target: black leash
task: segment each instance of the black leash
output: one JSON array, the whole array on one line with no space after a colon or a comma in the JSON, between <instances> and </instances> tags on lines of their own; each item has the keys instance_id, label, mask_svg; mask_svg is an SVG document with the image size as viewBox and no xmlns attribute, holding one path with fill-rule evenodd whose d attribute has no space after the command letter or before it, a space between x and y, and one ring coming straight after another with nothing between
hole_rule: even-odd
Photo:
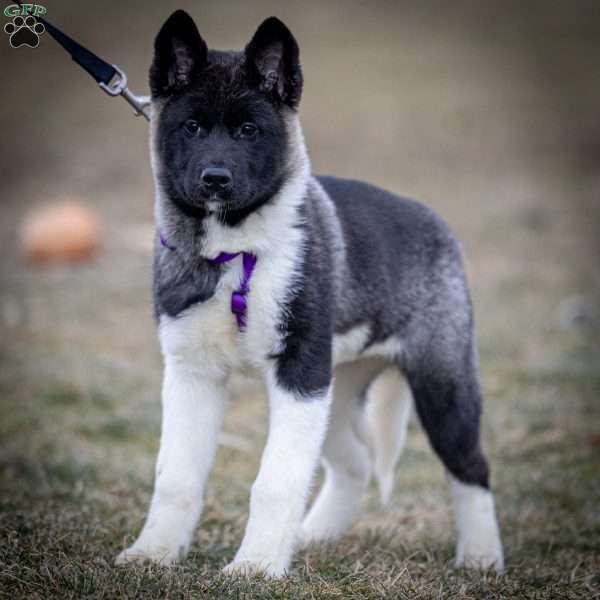
<instances>
[{"instance_id":1,"label":"black leash","mask_svg":"<svg viewBox=\"0 0 600 600\"><path fill-rule=\"evenodd\" d=\"M35 16L34 18L43 24L46 30L70 55L73 61L83 68L99 85L108 95L115 97L120 95L134 108L136 116L143 115L149 121L148 109L150 105L150 98L146 96L138 96L132 93L127 86L127 76L119 67L108 63L81 45L40 16ZM21 0L12 0L22 8L23 4Z\"/></svg>"}]
</instances>

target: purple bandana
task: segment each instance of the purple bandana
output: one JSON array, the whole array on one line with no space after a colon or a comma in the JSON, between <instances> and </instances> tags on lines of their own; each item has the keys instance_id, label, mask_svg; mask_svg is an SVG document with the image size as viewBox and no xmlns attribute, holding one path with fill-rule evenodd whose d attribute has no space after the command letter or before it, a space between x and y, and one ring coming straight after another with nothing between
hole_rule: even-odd
<instances>
[{"instance_id":1,"label":"purple bandana","mask_svg":"<svg viewBox=\"0 0 600 600\"><path fill-rule=\"evenodd\" d=\"M231 301L231 312L235 315L239 331L244 331L246 327L247 299L246 297L250 289L250 280L258 258L253 253L243 252L231 253L221 252L218 256L212 259L207 259L210 264L215 265L220 265L231 261L241 254L243 257L243 275L240 287L232 292ZM163 234L159 230L159 237L161 245L167 249L174 251L176 248L168 243Z\"/></svg>"}]
</instances>

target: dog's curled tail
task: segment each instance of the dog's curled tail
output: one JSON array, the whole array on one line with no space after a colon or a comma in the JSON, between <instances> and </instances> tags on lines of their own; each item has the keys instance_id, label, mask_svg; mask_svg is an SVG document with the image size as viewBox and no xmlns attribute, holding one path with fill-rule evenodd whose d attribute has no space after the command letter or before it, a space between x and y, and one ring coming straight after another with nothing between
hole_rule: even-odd
<instances>
[{"instance_id":1,"label":"dog's curled tail","mask_svg":"<svg viewBox=\"0 0 600 600\"><path fill-rule=\"evenodd\" d=\"M413 403L412 393L408 382L398 369L388 369L378 376L369 389L365 411L367 430L373 465L373 471L379 490L381 503L384 507L390 501L394 485L394 472L405 443L407 429Z\"/></svg>"}]
</instances>

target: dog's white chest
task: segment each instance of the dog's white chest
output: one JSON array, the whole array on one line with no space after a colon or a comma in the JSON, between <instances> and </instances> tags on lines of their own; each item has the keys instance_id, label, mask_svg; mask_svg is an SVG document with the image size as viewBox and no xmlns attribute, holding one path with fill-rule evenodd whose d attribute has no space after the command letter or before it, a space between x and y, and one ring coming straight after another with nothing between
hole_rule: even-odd
<instances>
[{"instance_id":1,"label":"dog's white chest","mask_svg":"<svg viewBox=\"0 0 600 600\"><path fill-rule=\"evenodd\" d=\"M278 347L276 323L279 309L276 297L275 280L268 276L268 265L258 265L250 282L250 291L247 297L247 325L244 331L239 330L235 316L231 310L231 296L233 291L239 287L242 275L241 260L228 266L219 283L215 295L205 302L192 306L175 318L164 315L160 318L159 334L163 355L170 360L184 360L189 364L196 364L204 373L218 375L234 368L260 367Z\"/></svg>"}]
</instances>

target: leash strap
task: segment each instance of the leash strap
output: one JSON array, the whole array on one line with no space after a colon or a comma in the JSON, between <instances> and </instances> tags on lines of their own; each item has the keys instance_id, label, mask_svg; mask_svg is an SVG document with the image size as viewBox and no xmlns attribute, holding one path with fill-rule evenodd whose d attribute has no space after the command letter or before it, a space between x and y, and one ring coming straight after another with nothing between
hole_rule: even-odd
<instances>
[{"instance_id":1,"label":"leash strap","mask_svg":"<svg viewBox=\"0 0 600 600\"><path fill-rule=\"evenodd\" d=\"M108 85L113 78L117 75L117 71L115 67L109 64L89 50L82 46L70 37L55 27L39 15L36 19L43 23L48 33L70 54L71 58L99 83Z\"/></svg>"},{"instance_id":2,"label":"leash strap","mask_svg":"<svg viewBox=\"0 0 600 600\"><path fill-rule=\"evenodd\" d=\"M148 122L150 119L147 110L150 104L150 99L146 96L136 96L128 89L126 74L117 66L108 63L64 33L40 16L33 17L42 23L49 34L57 42L69 53L73 61L85 70L109 96L122 96L134 108L136 116L143 115ZM19 0L13 0L15 4L23 8L23 2Z\"/></svg>"}]
</instances>

